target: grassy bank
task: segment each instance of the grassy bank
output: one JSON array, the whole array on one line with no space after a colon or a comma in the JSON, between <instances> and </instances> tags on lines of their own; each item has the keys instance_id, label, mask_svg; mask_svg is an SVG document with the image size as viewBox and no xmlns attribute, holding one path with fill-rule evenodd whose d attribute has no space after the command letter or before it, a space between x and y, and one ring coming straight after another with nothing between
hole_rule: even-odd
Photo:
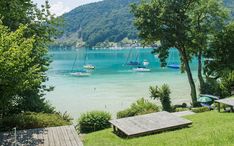
<instances>
[{"instance_id":1,"label":"grassy bank","mask_svg":"<svg viewBox=\"0 0 234 146\"><path fill-rule=\"evenodd\" d=\"M171 146L177 145L202 146L206 145L229 146L234 146L234 114L230 113L219 113L217 111L213 111L209 112L201 113L184 117L193 121L192 127L173 131L171 131L147 136L129 139L123 139L119 137L112 133L112 129L109 129L89 134L84 136L84 142L85 146L154 146L167 145Z\"/></svg>"}]
</instances>

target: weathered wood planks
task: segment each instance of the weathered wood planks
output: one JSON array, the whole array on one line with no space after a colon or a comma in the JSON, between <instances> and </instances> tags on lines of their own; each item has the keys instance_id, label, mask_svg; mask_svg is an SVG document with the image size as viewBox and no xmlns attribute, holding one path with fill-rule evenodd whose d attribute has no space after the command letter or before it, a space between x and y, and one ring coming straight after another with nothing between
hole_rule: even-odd
<instances>
[{"instance_id":1,"label":"weathered wood planks","mask_svg":"<svg viewBox=\"0 0 234 146\"><path fill-rule=\"evenodd\" d=\"M121 131L129 137L130 137L149 134L166 130L185 127L191 124L192 124L192 122L188 120L172 114L167 112L157 112L159 113L155 113L143 115L132 117L125 118L113 120L110 120L110 123L115 127Z\"/></svg>"},{"instance_id":2,"label":"weathered wood planks","mask_svg":"<svg viewBox=\"0 0 234 146\"><path fill-rule=\"evenodd\" d=\"M48 146L83 146L83 144L78 135L74 127L75 126L62 126L58 127L54 127L44 128L35 129L23 130L17 131L17 144L20 145L27 146L31 145ZM3 133L0 133L0 146L4 146L13 145L14 143L14 133L12 132L7 132Z\"/></svg>"},{"instance_id":3,"label":"weathered wood planks","mask_svg":"<svg viewBox=\"0 0 234 146\"><path fill-rule=\"evenodd\" d=\"M224 98L226 99L215 100L216 103L218 103L218 110L220 113L220 103L227 105L231 107L231 111L234 112L233 110L234 106L234 98Z\"/></svg>"}]
</instances>

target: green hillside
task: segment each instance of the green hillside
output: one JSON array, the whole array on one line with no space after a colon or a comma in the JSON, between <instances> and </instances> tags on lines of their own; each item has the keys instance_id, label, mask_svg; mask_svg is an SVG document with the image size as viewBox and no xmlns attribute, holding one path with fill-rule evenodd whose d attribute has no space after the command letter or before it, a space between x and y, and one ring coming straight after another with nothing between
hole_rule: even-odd
<instances>
[{"instance_id":1,"label":"green hillside","mask_svg":"<svg viewBox=\"0 0 234 146\"><path fill-rule=\"evenodd\" d=\"M88 47L96 46L100 46L100 43L107 42L119 42L126 38L132 40L137 39L137 31L133 24L133 16L130 12L129 3L139 3L140 0L105 0L103 1L89 4L78 7L67 13L62 16L64 20L64 26L63 28L64 34L56 40L57 45L69 46L73 45L80 46L90 46ZM224 0L225 5L234 10L234 0Z\"/></svg>"}]
</instances>

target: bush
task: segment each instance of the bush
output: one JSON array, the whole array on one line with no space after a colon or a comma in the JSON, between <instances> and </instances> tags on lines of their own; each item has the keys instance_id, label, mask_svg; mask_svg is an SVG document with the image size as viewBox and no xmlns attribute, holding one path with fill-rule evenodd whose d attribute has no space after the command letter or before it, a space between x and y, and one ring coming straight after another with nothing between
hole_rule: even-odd
<instances>
[{"instance_id":1,"label":"bush","mask_svg":"<svg viewBox=\"0 0 234 146\"><path fill-rule=\"evenodd\" d=\"M81 116L78 120L78 130L82 133L87 133L96 131L101 130L107 128L111 127L110 126L109 119L110 121L111 117L110 113L101 111L91 111L93 112L88 112L81 115Z\"/></svg>"},{"instance_id":2,"label":"bush","mask_svg":"<svg viewBox=\"0 0 234 146\"><path fill-rule=\"evenodd\" d=\"M176 112L189 110L189 108L188 108L186 103L181 103L183 104L177 104L172 106L171 109L172 112Z\"/></svg>"},{"instance_id":3,"label":"bush","mask_svg":"<svg viewBox=\"0 0 234 146\"><path fill-rule=\"evenodd\" d=\"M196 108L192 108L191 110L196 113L207 112L205 111L209 111L211 110L207 107L198 107Z\"/></svg>"},{"instance_id":4,"label":"bush","mask_svg":"<svg viewBox=\"0 0 234 146\"><path fill-rule=\"evenodd\" d=\"M163 111L167 111L170 112L172 111L170 97L170 93L171 93L170 89L168 85L164 84L160 89L158 86L154 87L150 86L150 88L151 98L156 99L160 99L160 101L162 105Z\"/></svg>"},{"instance_id":5,"label":"bush","mask_svg":"<svg viewBox=\"0 0 234 146\"><path fill-rule=\"evenodd\" d=\"M188 111L190 109L188 108L177 108L176 107L175 112Z\"/></svg>"},{"instance_id":6,"label":"bush","mask_svg":"<svg viewBox=\"0 0 234 146\"><path fill-rule=\"evenodd\" d=\"M67 121L62 118L59 114L54 114L36 113L29 112L25 113L17 114L5 117L4 118L0 120L0 130L3 131L10 130L15 127L18 129L25 129L40 128L58 126L68 125L72 124L71 121Z\"/></svg>"},{"instance_id":7,"label":"bush","mask_svg":"<svg viewBox=\"0 0 234 146\"><path fill-rule=\"evenodd\" d=\"M117 114L117 118L131 117L132 116L145 114L150 113L157 112L159 111L159 107L155 104L148 101L143 98L140 99L135 102L137 103L134 103L130 106L131 107L122 111L119 111Z\"/></svg>"}]
</instances>

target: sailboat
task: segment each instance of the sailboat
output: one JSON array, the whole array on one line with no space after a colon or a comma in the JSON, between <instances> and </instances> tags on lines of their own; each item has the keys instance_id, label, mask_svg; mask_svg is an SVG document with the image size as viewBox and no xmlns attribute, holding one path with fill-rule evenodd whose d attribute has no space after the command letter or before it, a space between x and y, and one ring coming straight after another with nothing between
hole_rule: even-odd
<instances>
[{"instance_id":1,"label":"sailboat","mask_svg":"<svg viewBox=\"0 0 234 146\"><path fill-rule=\"evenodd\" d=\"M169 62L167 66L169 68L176 69L180 69L180 64L177 63L175 59L175 54L176 56L175 51L176 50L172 50L172 53L170 57L168 62Z\"/></svg>"},{"instance_id":2,"label":"sailboat","mask_svg":"<svg viewBox=\"0 0 234 146\"><path fill-rule=\"evenodd\" d=\"M87 48L86 50L84 62L83 68L86 69L90 70L94 70L95 68L96 67L91 64L87 64L86 62L88 59L87 52Z\"/></svg>"},{"instance_id":3,"label":"sailboat","mask_svg":"<svg viewBox=\"0 0 234 146\"><path fill-rule=\"evenodd\" d=\"M77 54L73 64L72 69L72 73L71 71L70 75L80 77L87 77L91 75L92 74L88 71L84 69L82 69L74 71L74 69L77 59L78 55Z\"/></svg>"},{"instance_id":4,"label":"sailboat","mask_svg":"<svg viewBox=\"0 0 234 146\"><path fill-rule=\"evenodd\" d=\"M135 68L133 68L133 71L138 72L150 72L151 70L150 69L145 67L146 66L139 66Z\"/></svg>"},{"instance_id":5,"label":"sailboat","mask_svg":"<svg viewBox=\"0 0 234 146\"><path fill-rule=\"evenodd\" d=\"M139 62L139 54L137 54L135 60L133 60L133 59L129 61L129 59L133 58L133 48L131 48L128 55L127 60L125 64L125 65L132 66L137 66L142 64Z\"/></svg>"}]
</instances>

